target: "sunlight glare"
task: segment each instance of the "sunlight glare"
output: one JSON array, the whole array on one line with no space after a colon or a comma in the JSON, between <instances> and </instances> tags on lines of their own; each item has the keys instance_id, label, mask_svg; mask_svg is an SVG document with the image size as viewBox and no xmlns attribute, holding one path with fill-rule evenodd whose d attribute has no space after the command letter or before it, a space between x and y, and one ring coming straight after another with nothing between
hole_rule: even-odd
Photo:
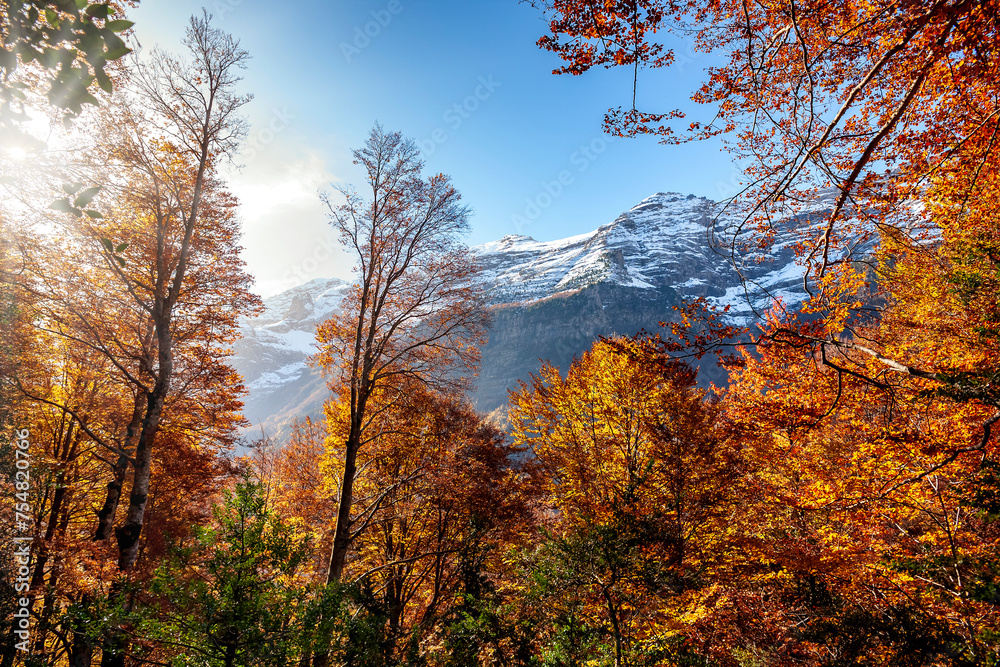
<instances>
[{"instance_id":1,"label":"sunlight glare","mask_svg":"<svg viewBox=\"0 0 1000 667\"><path fill-rule=\"evenodd\" d=\"M12 146L4 149L3 153L7 158L16 162L22 161L28 157L28 151L22 147L16 146Z\"/></svg>"}]
</instances>

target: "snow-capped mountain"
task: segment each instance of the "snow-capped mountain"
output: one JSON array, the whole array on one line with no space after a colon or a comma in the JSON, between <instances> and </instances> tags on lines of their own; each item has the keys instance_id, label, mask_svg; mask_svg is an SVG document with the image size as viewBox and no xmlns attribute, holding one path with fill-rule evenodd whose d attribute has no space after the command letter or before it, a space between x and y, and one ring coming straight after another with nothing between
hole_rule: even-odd
<instances>
[{"instance_id":1,"label":"snow-capped mountain","mask_svg":"<svg viewBox=\"0 0 1000 667\"><path fill-rule=\"evenodd\" d=\"M802 302L802 270L789 247L777 247L770 256L750 258L741 269L745 282L724 255L718 253L709 242L709 230L718 210L715 201L676 193L657 193L592 232L556 241L540 242L526 236L507 236L476 248L494 317L473 396L479 409L486 412L506 403L508 390L539 368L543 358L562 368L600 336L658 330L658 322L672 318L672 306L696 297L706 297L712 304L730 306L730 316L744 322L767 309L775 297L791 308ZM315 327L337 309L348 286L339 279L317 279L266 300L264 314L243 323L244 338L237 346L234 366L243 374L250 391L245 410L248 419L276 433L294 417L319 414L328 389L316 370L306 366L306 358L314 352ZM733 221L718 219L713 229L724 231ZM811 224L805 213L794 221L800 227Z\"/></svg>"},{"instance_id":2,"label":"snow-capped mountain","mask_svg":"<svg viewBox=\"0 0 1000 667\"><path fill-rule=\"evenodd\" d=\"M245 399L244 413L253 425L251 435L257 436L261 426L270 436L295 417L320 414L327 394L326 384L318 371L307 365L307 359L316 352L315 334L317 326L331 316L339 307L349 285L336 277L313 280L264 300L265 310L257 317L245 319L241 324L242 337L234 347L234 366L242 375L250 393Z\"/></svg>"},{"instance_id":3,"label":"snow-capped mountain","mask_svg":"<svg viewBox=\"0 0 1000 667\"><path fill-rule=\"evenodd\" d=\"M766 309L774 298L780 298L788 306L798 305L804 293L801 287L803 268L794 262L794 254L787 246L779 246L769 257L753 258L740 268L748 282L745 287L729 259L709 244L710 225L715 221L713 234L724 234L735 216L717 218L719 205L708 199L674 193L656 193L621 215L614 221L588 233L556 241L538 242L528 236L508 236L477 248L484 270L484 281L491 286L492 304L528 303L560 293L571 292L601 283L612 284L622 288L657 290L669 289L682 299L705 297L716 305L730 305L733 313L751 313L750 302L758 309ZM752 301L747 302L745 290L749 292Z\"/></svg>"}]
</instances>

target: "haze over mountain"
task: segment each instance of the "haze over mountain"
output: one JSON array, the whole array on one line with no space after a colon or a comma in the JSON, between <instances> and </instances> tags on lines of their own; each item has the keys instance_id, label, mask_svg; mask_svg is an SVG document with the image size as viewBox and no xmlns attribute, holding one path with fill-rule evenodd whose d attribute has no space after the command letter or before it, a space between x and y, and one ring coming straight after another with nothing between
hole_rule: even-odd
<instances>
[{"instance_id":1,"label":"haze over mountain","mask_svg":"<svg viewBox=\"0 0 1000 667\"><path fill-rule=\"evenodd\" d=\"M540 242L526 236L507 236L476 248L495 321L482 352L481 370L471 397L480 411L488 412L506 403L508 390L539 369L543 358L562 368L600 336L658 330L659 322L673 317L672 306L702 296L715 306L730 305L729 318L745 323L767 308L776 296L791 308L803 301L802 270L789 247L779 247L769 257L753 258L742 267L745 283L732 265L709 245L708 227L717 213L719 205L708 199L674 193L657 193L594 231L556 241ZM243 323L244 336L235 347L234 366L243 374L250 391L244 411L249 421L271 433L281 432L294 417L320 414L328 391L318 371L307 366L306 358L315 351L314 330L339 307L348 284L333 278L314 280L265 300L266 312ZM727 220L720 217L718 228L726 228Z\"/></svg>"}]
</instances>

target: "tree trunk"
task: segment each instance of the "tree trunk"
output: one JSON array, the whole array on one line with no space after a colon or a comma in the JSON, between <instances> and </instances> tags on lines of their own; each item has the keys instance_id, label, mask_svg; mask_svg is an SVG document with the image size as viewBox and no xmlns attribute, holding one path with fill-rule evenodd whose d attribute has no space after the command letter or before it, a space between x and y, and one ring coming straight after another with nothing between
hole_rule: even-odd
<instances>
[{"instance_id":1,"label":"tree trunk","mask_svg":"<svg viewBox=\"0 0 1000 667\"><path fill-rule=\"evenodd\" d=\"M49 576L49 582L43 597L43 606L38 620L35 625L34 632L34 644L32 648L32 652L37 655L44 655L45 651L45 643L50 621L55 607L56 587L58 583L58 578L59 570L58 566L54 566Z\"/></svg>"},{"instance_id":2,"label":"tree trunk","mask_svg":"<svg viewBox=\"0 0 1000 667\"><path fill-rule=\"evenodd\" d=\"M624 652L624 642L618 617L618 610L609 593L607 587L602 587L602 595L605 600L612 628L615 645L615 650L614 667L624 667L625 663Z\"/></svg>"},{"instance_id":3,"label":"tree trunk","mask_svg":"<svg viewBox=\"0 0 1000 667\"><path fill-rule=\"evenodd\" d=\"M134 566L138 555L140 540L148 498L151 476L152 449L160 424L163 407L169 390L173 367L172 331L172 303L160 302L154 317L158 347L158 378L153 388L146 398L146 410L134 457L132 483L128 509L124 524L114 530L119 550L119 572L129 573Z\"/></svg>"},{"instance_id":4,"label":"tree trunk","mask_svg":"<svg viewBox=\"0 0 1000 667\"><path fill-rule=\"evenodd\" d=\"M355 399L351 417L351 425L345 447L345 458L343 479L338 507L338 517L327 577L327 584L340 581L352 539L351 535L352 523L350 518L353 505L353 488L357 473L357 458L362 438L362 424L365 416L367 401L370 394L370 381L364 382Z\"/></svg>"},{"instance_id":5,"label":"tree trunk","mask_svg":"<svg viewBox=\"0 0 1000 667\"><path fill-rule=\"evenodd\" d=\"M75 421L71 420L64 436L61 452L57 451L61 466L55 478L53 497L45 530L39 545L37 558L31 580L30 588L36 601L42 588L42 609L38 620L35 625L32 652L39 655L44 654L45 639L48 632L48 624L54 609L55 601L55 590L58 579L58 552L48 578L48 586L44 585L46 569L48 565L53 541L57 536L61 537L65 535L68 524L68 513L67 509L72 493L66 482L66 466L75 458L77 445L80 439L80 431L74 432Z\"/></svg>"},{"instance_id":6,"label":"tree trunk","mask_svg":"<svg viewBox=\"0 0 1000 667\"><path fill-rule=\"evenodd\" d=\"M345 459L343 479L340 497L338 504L338 512L337 521L327 577L327 584L340 581L342 576L350 543L351 522L350 518L353 499L353 487L357 471L356 462L360 435L352 424L351 432L345 447Z\"/></svg>"},{"instance_id":7,"label":"tree trunk","mask_svg":"<svg viewBox=\"0 0 1000 667\"><path fill-rule=\"evenodd\" d=\"M107 485L106 498L102 507L97 513L98 525L94 534L93 541L104 541L110 538L115 519L120 501L123 485L128 469L128 459L125 454L129 451L142 423L144 401L141 393L136 394L132 418L127 428L125 438L122 444L122 453L119 457L113 469L113 478Z\"/></svg>"},{"instance_id":8,"label":"tree trunk","mask_svg":"<svg viewBox=\"0 0 1000 667\"><path fill-rule=\"evenodd\" d=\"M152 448L158 428L163 405L165 392L158 392L154 389L148 398L147 414L144 420L142 433L136 448L133 470L133 478L127 514L123 525L114 530L119 550L118 569L123 573L130 572L134 566L137 558L151 478L151 468Z\"/></svg>"},{"instance_id":9,"label":"tree trunk","mask_svg":"<svg viewBox=\"0 0 1000 667\"><path fill-rule=\"evenodd\" d=\"M233 667L235 664L236 656L236 652L237 648L235 644L230 644L226 649L224 657L224 667Z\"/></svg>"},{"instance_id":10,"label":"tree trunk","mask_svg":"<svg viewBox=\"0 0 1000 667\"><path fill-rule=\"evenodd\" d=\"M348 551L351 543L351 513L353 501L353 487L357 472L357 456L360 440L360 423L352 419L351 429L345 447L344 471L338 508L337 522L326 580L327 585L341 581ZM327 667L329 660L329 650L327 646L317 650L312 660L313 667Z\"/></svg>"},{"instance_id":11,"label":"tree trunk","mask_svg":"<svg viewBox=\"0 0 1000 667\"><path fill-rule=\"evenodd\" d=\"M69 655L69 663L70 667L91 667L93 659L93 647L89 641L78 641L82 635L78 634L74 634L74 638Z\"/></svg>"},{"instance_id":12,"label":"tree trunk","mask_svg":"<svg viewBox=\"0 0 1000 667\"><path fill-rule=\"evenodd\" d=\"M101 667L125 667L125 656L128 646L128 642L124 635L116 632L112 632L106 637L102 643L102 652Z\"/></svg>"},{"instance_id":13,"label":"tree trunk","mask_svg":"<svg viewBox=\"0 0 1000 667\"><path fill-rule=\"evenodd\" d=\"M160 347L160 375L154 388L147 398L147 407L142 430L136 448L133 469L133 478L128 510L124 524L114 530L119 550L119 577L112 586L109 596L112 604L121 604L125 608L125 585L128 574L134 568L138 555L151 478L152 447L159 428L161 414L171 375L172 361L170 350ZM128 637L113 628L103 642L101 667L125 667L125 657L129 644ZM169 331L165 334L169 344Z\"/></svg>"},{"instance_id":14,"label":"tree trunk","mask_svg":"<svg viewBox=\"0 0 1000 667\"><path fill-rule=\"evenodd\" d=\"M93 536L93 541L104 541L110 538L115 518L120 501L122 489L128 468L128 460L124 455L120 455L113 469L113 478L107 485L106 497L101 509L97 512L98 524Z\"/></svg>"},{"instance_id":15,"label":"tree trunk","mask_svg":"<svg viewBox=\"0 0 1000 667\"><path fill-rule=\"evenodd\" d=\"M59 472L56 479L56 488L45 532L38 549L38 553L30 584L30 591L37 592L43 585L45 569L48 563L50 548L55 533L59 515L62 509L67 490L64 484L64 471Z\"/></svg>"},{"instance_id":16,"label":"tree trunk","mask_svg":"<svg viewBox=\"0 0 1000 667\"><path fill-rule=\"evenodd\" d=\"M45 650L45 643L50 621L55 609L56 593L62 559L62 555L57 551L49 576L49 581L44 594L42 612L36 625L34 653L44 656ZM58 511L54 502L53 517L58 512L58 524L53 532L50 527L49 534L53 533L61 539L66 535L69 521L69 503L73 494L72 489L67 490L65 486L60 488L64 493L59 496ZM64 479L64 471L61 471L59 477L61 485ZM52 539L51 535L47 537L47 541Z\"/></svg>"}]
</instances>

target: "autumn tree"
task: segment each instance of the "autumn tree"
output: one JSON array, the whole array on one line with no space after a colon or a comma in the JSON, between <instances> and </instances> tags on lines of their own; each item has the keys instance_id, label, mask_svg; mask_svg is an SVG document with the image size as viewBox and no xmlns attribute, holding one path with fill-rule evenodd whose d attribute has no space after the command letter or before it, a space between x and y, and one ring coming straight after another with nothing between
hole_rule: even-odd
<instances>
[{"instance_id":1,"label":"autumn tree","mask_svg":"<svg viewBox=\"0 0 1000 667\"><path fill-rule=\"evenodd\" d=\"M207 16L193 21L186 40L195 58L188 64L157 51L154 61L136 60L131 77L115 79L115 92L95 112L74 120L70 162L56 152L36 153L31 161L5 163L3 288L5 302L2 343L19 352L2 357L4 398L19 400L18 419L33 435L37 500L30 597L34 600L32 650L48 660L90 665L96 646L103 644L103 665L123 664L129 643L117 622L173 540L182 540L209 516L208 504L229 470L220 455L234 443L240 423L242 382L227 363L238 316L258 304L238 255L239 224L234 200L217 174L219 162L232 154L244 128L236 113L249 98L232 93L247 56L230 37L210 27ZM102 89L110 89L109 46L129 24L107 4L38 11L52 2L13 5L2 21L36 20L37 33L4 34L5 48L21 37L35 42L17 45L18 75L30 83L47 72L27 63L32 48L75 97L50 101L75 115L96 76ZM41 91L15 87L33 100Z\"/></svg>"},{"instance_id":2,"label":"autumn tree","mask_svg":"<svg viewBox=\"0 0 1000 667\"><path fill-rule=\"evenodd\" d=\"M203 504L224 472L217 455L233 443L240 420L242 383L228 364L228 344L235 337L237 318L258 304L238 255L239 222L235 202L218 176L217 165L234 151L244 126L236 113L248 98L232 92L247 56L230 37L210 27L207 16L193 21L186 40L195 61L188 64L158 52L156 62L136 64L136 73L92 122L101 128L97 145L79 153L77 163L63 172L82 180L102 182L102 188L66 183L55 205L61 220L31 208L30 193L43 202L51 201L42 184L18 194L35 228L20 238L21 277L16 286L31 326L49 349L63 351L18 372L15 385L26 402L64 417L82 455L67 524L57 522L57 549L46 565L54 574L57 555L65 587L51 589L56 606L73 612L57 633L46 633L75 662L88 663L102 632L87 619L114 617L100 606L102 596L122 604L125 577L139 583L166 546L162 530L182 538L191 524L206 519ZM123 636L112 629L104 638L103 664L121 664L125 657ZM115 567L122 577L109 592L106 543L116 536Z\"/></svg>"},{"instance_id":3,"label":"autumn tree","mask_svg":"<svg viewBox=\"0 0 1000 667\"><path fill-rule=\"evenodd\" d=\"M583 74L595 66L630 68L636 87L642 87L639 69L668 67L676 55L659 34L693 35L700 50L723 57L724 65L708 71L708 79L692 98L711 107L711 122L695 121L686 129L675 129L669 122L685 117L681 111L638 110L633 97L631 108L611 110L605 120L607 131L624 136L652 134L667 144L721 134L746 169L748 203L754 212L781 214L788 203L823 188L834 188L833 209L808 246L806 255L822 264L815 278L825 273L834 246L848 237L838 226L850 215L866 215L865 206L872 206L880 219L886 209L878 201L894 204L915 196L943 170L974 167L996 153L989 140L995 127L992 74L997 66L989 46L996 42L995 3L965 1L919 2L900 7L888 1L862 4L786 0L776 3L717 0L697 5L671 0L644 0L595 4L579 0L537 1L550 17L550 33L539 40L539 46L558 55L566 63L557 73Z\"/></svg>"},{"instance_id":4,"label":"autumn tree","mask_svg":"<svg viewBox=\"0 0 1000 667\"><path fill-rule=\"evenodd\" d=\"M327 579L331 582L341 579L357 518L352 514L359 453L372 436L368 431L375 415L369 404L376 390L392 391L387 381L405 378L430 386L456 386L478 357L477 346L487 321L471 255L459 240L468 228L469 211L446 175L422 176L423 163L413 142L375 125L363 148L354 151L354 162L366 171L368 199L349 186L339 189L343 204L325 197L333 227L340 233L342 243L357 257L357 280L340 313L318 328L319 364L334 374L333 387L345 387L350 425L345 432L337 519Z\"/></svg>"},{"instance_id":5,"label":"autumn tree","mask_svg":"<svg viewBox=\"0 0 1000 667\"><path fill-rule=\"evenodd\" d=\"M782 646L820 663L838 658L853 664L877 664L891 656L901 664L921 664L946 654L953 664L988 664L996 650L997 609L989 593L997 535L994 521L980 509L976 499L984 477L982 453L967 446L981 437L981 425L990 408L970 402L957 403L936 391L933 380L916 381L887 392L871 386L864 377L842 376L813 350L774 342L748 350L722 406L725 421L742 444L748 472L747 486L754 490L755 521L740 528L757 547L758 558L774 570L765 588L782 603L770 611L774 644L757 646L764 655ZM870 359L868 372L874 373L880 362ZM872 632L859 632L867 622Z\"/></svg>"},{"instance_id":6,"label":"autumn tree","mask_svg":"<svg viewBox=\"0 0 1000 667\"><path fill-rule=\"evenodd\" d=\"M234 151L244 126L236 111L249 99L232 92L248 56L231 37L211 27L207 16L192 19L185 42L194 60L188 65L161 52L135 70L135 89L126 106L119 106L117 144L109 147L107 159L127 175L121 201L125 207L114 218L91 220L82 214L85 194L74 194L62 201L63 208L76 217L75 225L101 257L112 280L120 283L133 302L131 307L149 317L147 348L152 354L141 370L118 366L140 392L142 407L131 464L131 491L126 519L116 530L120 570L129 571L135 564L148 496L153 445L173 383L177 340L188 323L176 313L186 296L203 291L192 280L209 280L205 287L214 292L224 285L201 272L213 259L204 253L217 238L232 238L231 211L234 203L219 191L215 169L220 159ZM145 238L122 244L108 240L122 235L111 231L115 226L140 232ZM127 247L138 253L150 252L147 262L131 268L126 262ZM77 308L70 311L86 331L90 314ZM163 123L154 131L139 115L140 111ZM94 343L115 358L106 340ZM217 293L224 299L232 300L232 295Z\"/></svg>"},{"instance_id":7,"label":"autumn tree","mask_svg":"<svg viewBox=\"0 0 1000 667\"><path fill-rule=\"evenodd\" d=\"M22 123L30 118L27 112L32 96L46 86L45 96L49 105L62 113L65 124L79 116L86 104L96 104L95 86L110 93L113 83L107 68L131 51L119 34L132 28L133 23L125 19L122 6L116 3L64 3L47 0L35 0L7 5L0 17L0 135L7 150L21 151L38 142L23 131ZM2 263L0 270L1 315L0 320L4 343L0 378L10 379L14 374L7 364L17 358L10 344L12 332L25 309L17 304L26 298L11 286L23 272L23 258L18 256L12 222L0 212L0 223L3 229ZM0 389L0 406L7 406L12 399ZM4 183L11 186L12 182L5 174Z\"/></svg>"},{"instance_id":8,"label":"autumn tree","mask_svg":"<svg viewBox=\"0 0 1000 667\"><path fill-rule=\"evenodd\" d=\"M15 244L15 236L7 226L8 233L0 244L0 323L0 427L5 427L12 414L17 393L14 379L20 366L26 363L32 340L32 334L25 295L16 287L24 278L24 269L23 258Z\"/></svg>"},{"instance_id":9,"label":"autumn tree","mask_svg":"<svg viewBox=\"0 0 1000 667\"><path fill-rule=\"evenodd\" d=\"M335 517L337 485L326 473L327 458L326 447L327 433L325 420L317 420L307 417L293 422L288 441L282 442L265 437L253 445L252 465L260 479L267 485L272 496L275 510L285 521L295 525L300 534L307 536L315 546L308 570L314 580L323 580L328 563Z\"/></svg>"},{"instance_id":10,"label":"autumn tree","mask_svg":"<svg viewBox=\"0 0 1000 667\"><path fill-rule=\"evenodd\" d=\"M343 581L357 591L358 618L379 641L365 649L378 652L387 665L414 660L426 653L425 643L435 635L448 637L444 627L453 616L457 595L477 595L475 579L497 571L508 547L523 541L533 519L529 508L535 489L532 466L496 427L485 422L458 398L442 395L413 380L401 377L402 387L378 391L371 398L374 416L367 431L366 445L361 450L355 489L354 553L345 568ZM351 417L346 390L328 409L328 450L323 466L332 484L339 484L339 464Z\"/></svg>"},{"instance_id":11,"label":"autumn tree","mask_svg":"<svg viewBox=\"0 0 1000 667\"><path fill-rule=\"evenodd\" d=\"M514 442L531 449L541 466L549 503L555 512L550 537L530 561L539 605L551 615L546 651L552 654L568 651L578 660L598 659L617 665L642 664L646 660L666 660L686 638L696 636L712 602L724 597L718 582L725 579L727 543L726 527L737 507L736 483L740 478L739 457L733 443L716 424L716 408L694 384L694 373L683 364L658 354L647 346L623 339L599 342L572 364L564 378L551 364L511 394Z\"/></svg>"},{"instance_id":12,"label":"autumn tree","mask_svg":"<svg viewBox=\"0 0 1000 667\"><path fill-rule=\"evenodd\" d=\"M99 613L99 601L114 578L117 559L107 543L119 509L117 505L123 486L143 413L142 392L133 380L146 380L156 354L151 319L112 276L86 236L55 239L32 253L23 292L32 297L27 309L35 342L33 363L19 367L13 383L21 397L20 424L31 430L39 464L33 474L43 495L35 506L40 513L35 548L40 613L63 625L60 632L48 632L42 623L34 636L51 655L67 649L75 660L86 662L100 631L73 625L73 618L84 620ZM174 327L175 389L166 402L151 465L149 532L143 538L138 582L166 550L165 536L180 538L205 518L205 504L226 472L218 457L234 440L240 419L240 380L228 365L224 346L247 295L238 288L246 280L238 264L216 265L199 262L185 280L191 292L178 302L184 320ZM211 214L217 228L196 243L200 252L213 253L227 248L238 228L232 215L218 216L224 209ZM128 249L130 275L140 277L155 250L140 223ZM111 226L123 214L113 208L105 220ZM73 614L59 619L68 604Z\"/></svg>"},{"instance_id":13,"label":"autumn tree","mask_svg":"<svg viewBox=\"0 0 1000 667\"><path fill-rule=\"evenodd\" d=\"M817 622L840 655L812 656L833 661L932 660L946 652L955 663L988 664L993 658L992 611L974 591L987 570L994 529L961 499L982 494L996 455L998 351L997 155L997 3L956 1L892 3L786 1L775 3L718 1L695 5L665 0L602 4L558 0L549 4L552 32L539 43L567 60L563 72L582 73L596 65L640 67L669 65L674 56L654 34L693 32L699 47L724 58L693 98L711 106L714 119L679 131L670 126L682 114L629 108L609 111L605 126L616 135L656 135L667 143L720 134L746 172L746 188L727 205L743 222L720 229L727 254L737 263L781 242L797 247L810 297L801 316L777 309L752 341L732 391L732 413L747 424L748 455L770 469L786 515L775 520L787 534L805 538L775 561L849 602L840 620ZM907 643L921 634L938 645ZM859 631L866 617L877 631ZM797 624L816 615L801 609Z\"/></svg>"},{"instance_id":14,"label":"autumn tree","mask_svg":"<svg viewBox=\"0 0 1000 667\"><path fill-rule=\"evenodd\" d=\"M88 664L102 630L95 620L109 611L101 605L117 573L112 545L94 540L95 510L105 498L112 453L91 434L106 444L121 438L132 410L132 396L102 355L64 338L39 336L37 350L46 362L36 369L21 368L18 379L26 394L18 414L18 427L30 432L32 453L30 506L34 515L30 590L21 595L33 600L34 614L31 649L35 656L54 659L67 654L72 664ZM144 541L142 564L147 572L166 550L165 539L181 539L196 525L205 522L206 506L226 472L208 441L199 439L179 416L186 408L175 404L160 434L151 494L150 533Z\"/></svg>"}]
</instances>

